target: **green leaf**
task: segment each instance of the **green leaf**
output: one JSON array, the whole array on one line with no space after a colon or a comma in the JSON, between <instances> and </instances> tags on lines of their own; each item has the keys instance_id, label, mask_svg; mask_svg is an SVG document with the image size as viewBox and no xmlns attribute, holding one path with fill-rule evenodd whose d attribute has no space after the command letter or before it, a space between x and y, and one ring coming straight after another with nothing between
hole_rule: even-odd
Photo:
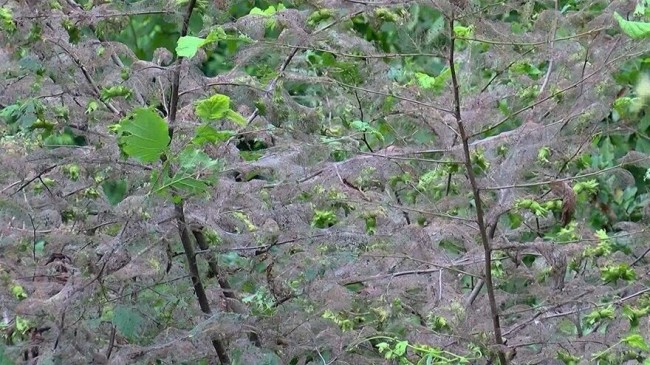
<instances>
[{"instance_id":1,"label":"green leaf","mask_svg":"<svg viewBox=\"0 0 650 365\"><path fill-rule=\"evenodd\" d=\"M551 151L549 147L543 147L538 150L537 160L540 162L549 164L547 163L549 163L548 157L549 158L551 154Z\"/></svg>"},{"instance_id":2,"label":"green leaf","mask_svg":"<svg viewBox=\"0 0 650 365\"><path fill-rule=\"evenodd\" d=\"M510 222L510 227L511 229L515 229L519 227L522 224L523 220L523 216L520 214L513 212L509 212L508 211L507 216Z\"/></svg>"},{"instance_id":3,"label":"green leaf","mask_svg":"<svg viewBox=\"0 0 650 365\"><path fill-rule=\"evenodd\" d=\"M450 69L447 67L442 70L438 76L431 76L425 73L419 72L414 73L415 78L419 87L426 90L431 90L435 92L439 92L443 90L447 82L450 78L451 74Z\"/></svg>"},{"instance_id":4,"label":"green leaf","mask_svg":"<svg viewBox=\"0 0 650 365\"><path fill-rule=\"evenodd\" d=\"M0 111L0 119L2 119L8 123L8 124L13 123L17 120L21 108L19 104L13 104L7 106L1 110Z\"/></svg>"},{"instance_id":5,"label":"green leaf","mask_svg":"<svg viewBox=\"0 0 650 365\"><path fill-rule=\"evenodd\" d=\"M227 34L223 28L223 27L219 26L211 30L209 34L207 36L205 40L206 43L219 42L217 41L222 40L231 39L232 37L227 35Z\"/></svg>"},{"instance_id":6,"label":"green leaf","mask_svg":"<svg viewBox=\"0 0 650 365\"><path fill-rule=\"evenodd\" d=\"M226 118L241 126L246 126L247 124L247 120L240 114L239 113L232 110L228 110L227 112L226 110Z\"/></svg>"},{"instance_id":7,"label":"green leaf","mask_svg":"<svg viewBox=\"0 0 650 365\"><path fill-rule=\"evenodd\" d=\"M267 8L263 10L257 7L252 8L249 13L251 15L271 16L274 15L277 11L284 10L286 9L284 5L283 4L279 4L276 10L276 7L272 5Z\"/></svg>"},{"instance_id":8,"label":"green leaf","mask_svg":"<svg viewBox=\"0 0 650 365\"><path fill-rule=\"evenodd\" d=\"M650 23L634 21L629 21L624 18L619 14L615 11L614 17L618 22L623 32L629 36L634 39L639 39L650 38Z\"/></svg>"},{"instance_id":9,"label":"green leaf","mask_svg":"<svg viewBox=\"0 0 650 365\"><path fill-rule=\"evenodd\" d=\"M644 315L643 311L637 309L628 305L625 305L622 311L623 315L627 318L630 324L630 329L634 329L638 328L639 324L639 321L640 317Z\"/></svg>"},{"instance_id":10,"label":"green leaf","mask_svg":"<svg viewBox=\"0 0 650 365\"><path fill-rule=\"evenodd\" d=\"M16 23L15 23L12 11L9 7L2 6L0 9L0 29L5 31L9 33L12 33L16 31Z\"/></svg>"},{"instance_id":11,"label":"green leaf","mask_svg":"<svg viewBox=\"0 0 650 365\"><path fill-rule=\"evenodd\" d=\"M335 13L333 9L329 9L325 8L324 9L320 9L310 14L308 18L307 19L307 24L313 26L317 24L322 21L327 20L333 17L334 17Z\"/></svg>"},{"instance_id":12,"label":"green leaf","mask_svg":"<svg viewBox=\"0 0 650 365\"><path fill-rule=\"evenodd\" d=\"M180 166L180 170L190 172L194 174L201 174L206 171L215 171L218 166L219 162L210 158L206 153L198 149L189 147L183 150L180 154L178 158Z\"/></svg>"},{"instance_id":13,"label":"green leaf","mask_svg":"<svg viewBox=\"0 0 650 365\"><path fill-rule=\"evenodd\" d=\"M172 188L192 194L202 194L207 192L209 185L216 182L216 174L219 169L219 161L211 159L208 155L194 147L189 147L182 151L178 156L179 168L172 178L168 176L168 170L166 167L160 174L156 173L152 174L152 181L155 181L154 188L156 193L163 194L170 188Z\"/></svg>"},{"instance_id":14,"label":"green leaf","mask_svg":"<svg viewBox=\"0 0 650 365\"><path fill-rule=\"evenodd\" d=\"M12 294L16 299L21 300L27 298L28 296L24 289L21 285L16 284L11 287L11 290Z\"/></svg>"},{"instance_id":15,"label":"green leaf","mask_svg":"<svg viewBox=\"0 0 650 365\"><path fill-rule=\"evenodd\" d=\"M376 346L380 353L384 352L382 351L390 350L390 346L389 344L385 342L381 342L381 343L376 344Z\"/></svg>"},{"instance_id":16,"label":"green leaf","mask_svg":"<svg viewBox=\"0 0 650 365\"><path fill-rule=\"evenodd\" d=\"M636 5L635 10L633 14L634 16L639 17L650 15L650 1L648 0L639 0Z\"/></svg>"},{"instance_id":17,"label":"green leaf","mask_svg":"<svg viewBox=\"0 0 650 365\"><path fill-rule=\"evenodd\" d=\"M121 96L127 99L131 98L132 92L130 88L123 86L115 86L108 88L103 88L100 92L100 98L103 102L111 99L117 97Z\"/></svg>"},{"instance_id":18,"label":"green leaf","mask_svg":"<svg viewBox=\"0 0 650 365\"><path fill-rule=\"evenodd\" d=\"M105 180L101 185L102 188L108 202L113 206L117 205L120 202L125 198L127 191L128 184L126 179L122 179L118 180Z\"/></svg>"},{"instance_id":19,"label":"green leaf","mask_svg":"<svg viewBox=\"0 0 650 365\"><path fill-rule=\"evenodd\" d=\"M650 100L650 75L644 73L644 74L640 75L634 90L635 90L636 95L641 99L645 101L646 100Z\"/></svg>"},{"instance_id":20,"label":"green leaf","mask_svg":"<svg viewBox=\"0 0 650 365\"><path fill-rule=\"evenodd\" d=\"M251 9L249 13L251 15L257 15L268 16L263 10L257 7L255 7Z\"/></svg>"},{"instance_id":21,"label":"green leaf","mask_svg":"<svg viewBox=\"0 0 650 365\"><path fill-rule=\"evenodd\" d=\"M536 80L542 73L542 71L534 65L526 61L519 61L510 67L510 71L516 74L524 74Z\"/></svg>"},{"instance_id":22,"label":"green leaf","mask_svg":"<svg viewBox=\"0 0 650 365\"><path fill-rule=\"evenodd\" d=\"M206 121L216 120L222 118L227 117L230 110L230 99L228 96L220 94L215 94L209 98L197 102L195 108L195 112L202 120Z\"/></svg>"},{"instance_id":23,"label":"green leaf","mask_svg":"<svg viewBox=\"0 0 650 365\"><path fill-rule=\"evenodd\" d=\"M315 210L314 215L312 219L311 226L317 228L327 228L332 226L337 223L337 216L333 211L329 210Z\"/></svg>"},{"instance_id":24,"label":"green leaf","mask_svg":"<svg viewBox=\"0 0 650 365\"><path fill-rule=\"evenodd\" d=\"M67 31L68 35L69 36L68 41L73 44L77 44L81 39L80 35L81 33L79 27L78 27L69 19L64 19L61 23L62 27Z\"/></svg>"},{"instance_id":25,"label":"green leaf","mask_svg":"<svg viewBox=\"0 0 650 365\"><path fill-rule=\"evenodd\" d=\"M124 153L145 163L156 161L166 149L170 141L167 122L151 109L139 108L128 119L120 121L120 129L121 135L119 139Z\"/></svg>"},{"instance_id":26,"label":"green leaf","mask_svg":"<svg viewBox=\"0 0 650 365\"><path fill-rule=\"evenodd\" d=\"M568 365L578 365L579 362L581 358L577 356L575 356L565 351L558 351L557 354L557 358L565 364Z\"/></svg>"},{"instance_id":27,"label":"green leaf","mask_svg":"<svg viewBox=\"0 0 650 365\"><path fill-rule=\"evenodd\" d=\"M601 275L601 279L605 282L615 282L618 280L631 281L636 278L636 273L633 268L629 267L629 265L625 263L619 264L613 264L604 266L600 269Z\"/></svg>"},{"instance_id":28,"label":"green leaf","mask_svg":"<svg viewBox=\"0 0 650 365\"><path fill-rule=\"evenodd\" d=\"M435 21L432 22L427 31L426 37L426 41L428 42L432 42L445 31L445 21L444 17L440 16L438 16Z\"/></svg>"},{"instance_id":29,"label":"green leaf","mask_svg":"<svg viewBox=\"0 0 650 365\"><path fill-rule=\"evenodd\" d=\"M189 36L185 36L178 39L177 43L176 52L179 57L191 58L195 56L199 48L210 42L205 39L199 37Z\"/></svg>"},{"instance_id":30,"label":"green leaf","mask_svg":"<svg viewBox=\"0 0 650 365\"><path fill-rule=\"evenodd\" d=\"M99 108L99 104L96 101L92 100L87 104L87 110L86 108L85 114L89 114L95 111Z\"/></svg>"},{"instance_id":31,"label":"green leaf","mask_svg":"<svg viewBox=\"0 0 650 365\"><path fill-rule=\"evenodd\" d=\"M394 351L397 355L401 356L405 355L406 351L408 347L408 341L399 341L395 346Z\"/></svg>"},{"instance_id":32,"label":"green leaf","mask_svg":"<svg viewBox=\"0 0 650 365\"><path fill-rule=\"evenodd\" d=\"M49 135L48 137L43 140L43 145L46 146L55 148L61 146L75 146L73 145L82 146L86 144L85 137L75 135L72 130L66 127L63 132Z\"/></svg>"},{"instance_id":33,"label":"green leaf","mask_svg":"<svg viewBox=\"0 0 650 365\"><path fill-rule=\"evenodd\" d=\"M584 320L590 327L601 321L614 319L615 315L614 309L611 305L605 308L595 310L585 316Z\"/></svg>"},{"instance_id":34,"label":"green leaf","mask_svg":"<svg viewBox=\"0 0 650 365\"><path fill-rule=\"evenodd\" d=\"M431 89L435 86L436 82L435 77L430 76L425 73L417 72L416 71L415 76L416 78L420 87L424 89Z\"/></svg>"},{"instance_id":35,"label":"green leaf","mask_svg":"<svg viewBox=\"0 0 650 365\"><path fill-rule=\"evenodd\" d=\"M580 193L584 192L588 194L594 194L598 192L598 188L599 184L596 180L587 180L589 181L579 182L575 184L574 183L573 189L576 194L580 194Z\"/></svg>"},{"instance_id":36,"label":"green leaf","mask_svg":"<svg viewBox=\"0 0 650 365\"><path fill-rule=\"evenodd\" d=\"M396 13L387 8L383 7L379 8L375 8L375 16L378 18L388 22L398 22L400 18Z\"/></svg>"},{"instance_id":37,"label":"green leaf","mask_svg":"<svg viewBox=\"0 0 650 365\"><path fill-rule=\"evenodd\" d=\"M127 307L123 306L118 306L113 313L113 317L112 322L120 333L129 339L134 340L140 332L140 328L143 321L143 318L135 311Z\"/></svg>"},{"instance_id":38,"label":"green leaf","mask_svg":"<svg viewBox=\"0 0 650 365\"><path fill-rule=\"evenodd\" d=\"M45 244L46 246L46 241L42 240L38 240L34 246L34 249L36 253L41 254L44 252Z\"/></svg>"},{"instance_id":39,"label":"green leaf","mask_svg":"<svg viewBox=\"0 0 650 365\"><path fill-rule=\"evenodd\" d=\"M193 178L190 176L182 174L177 174L172 178L171 178L167 185L193 194L201 194L207 191L208 185L203 181Z\"/></svg>"},{"instance_id":40,"label":"green leaf","mask_svg":"<svg viewBox=\"0 0 650 365\"><path fill-rule=\"evenodd\" d=\"M363 121L357 120L354 121L350 123L350 127L357 131L366 133L370 133L375 136L378 140L383 141L384 141L384 137L383 134L376 129L372 127L369 123Z\"/></svg>"},{"instance_id":41,"label":"green leaf","mask_svg":"<svg viewBox=\"0 0 650 365\"><path fill-rule=\"evenodd\" d=\"M453 31L454 29L454 34L456 37L465 38L469 38L473 36L473 32L474 28L473 26L469 26L467 27L459 25L455 25Z\"/></svg>"},{"instance_id":42,"label":"green leaf","mask_svg":"<svg viewBox=\"0 0 650 365\"><path fill-rule=\"evenodd\" d=\"M236 132L229 130L219 131L209 125L205 124L196 128L196 132L195 137L191 140L195 144L202 145L208 143L216 143L225 141L236 135Z\"/></svg>"},{"instance_id":43,"label":"green leaf","mask_svg":"<svg viewBox=\"0 0 650 365\"><path fill-rule=\"evenodd\" d=\"M15 327L21 334L25 334L32 326L32 324L30 320L17 316L16 315L15 322Z\"/></svg>"},{"instance_id":44,"label":"green leaf","mask_svg":"<svg viewBox=\"0 0 650 365\"><path fill-rule=\"evenodd\" d=\"M637 334L633 334L624 338L623 341L631 347L646 351L650 350L650 348L641 335Z\"/></svg>"}]
</instances>

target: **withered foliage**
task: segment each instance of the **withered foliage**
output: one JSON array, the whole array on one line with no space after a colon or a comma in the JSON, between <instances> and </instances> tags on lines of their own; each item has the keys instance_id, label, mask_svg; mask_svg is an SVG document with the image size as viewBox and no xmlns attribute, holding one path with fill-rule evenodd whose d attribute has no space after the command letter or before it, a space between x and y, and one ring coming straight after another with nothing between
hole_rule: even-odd
<instances>
[{"instance_id":1,"label":"withered foliage","mask_svg":"<svg viewBox=\"0 0 650 365\"><path fill-rule=\"evenodd\" d=\"M648 42L631 40L619 32L612 13L629 14L634 8L628 1L600 1L598 12L591 7L563 12L547 2L511 1L490 5L483 1L297 1L269 16L251 14L232 19L226 14L237 2L199 1L194 11L204 24L195 36L205 36L217 25L230 35L250 39L230 56L231 71L206 77L209 50L179 62L163 47L146 60L114 36L145 15L160 14L168 24L183 24L188 1L104 2L86 9L72 1L7 1L1 6L11 9L16 31L0 33L0 108L21 105L0 127L0 266L4 288L0 300L11 339L19 320L28 319L30 330L7 353L32 363L101 364L197 363L202 358L216 358L210 340L218 337L240 364L389 364L375 346L389 337L440 348L484 364L503 352L512 363L558 363L558 351L588 358L619 342L628 329L622 317L609 321L606 330L580 328L585 316L609 301L616 308L636 301L644 289L645 223L621 222L618 235L626 240L630 252L603 257L585 254L600 244L581 209L597 209L611 215L591 197L579 200L571 180L577 156L591 152L593 136L612 132L604 122L621 90L612 74L627 61L648 51ZM173 203L151 193L149 177L162 163L146 165L124 158L110 127L138 107L154 107L167 118L174 68L180 68L178 111L171 150L178 153L191 139L199 122L193 102L216 93L229 95L234 108L250 121L229 141L203 147L206 153L224 164L219 183L210 188L209 197L184 196L187 221L212 240L209 247L197 247L197 257L213 315L203 315L196 300L179 241ZM494 347L492 314L483 288L484 254L454 109L456 101L450 80L434 92L393 76L400 60L428 59L449 66L450 18L473 29L466 37L457 32L455 58L461 114L476 170L492 252L495 293L504 345ZM403 48L388 51L353 26L361 20L379 29L386 11L396 16L394 36ZM406 24L421 8L438 9L444 18L440 32L409 32ZM636 281L611 283L600 280L600 265L626 263L639 268ZM623 189L636 183L624 166L645 167L647 155L629 153L617 168L606 171ZM521 199L559 200L563 207L543 216L516 209ZM51 123L48 134L74 136L80 144L45 146L35 121ZM108 203L103 182L128 179L127 197L115 206ZM368 130L346 130L354 119L385 127L383 140ZM547 231L570 227L577 238L560 243L544 238ZM308 56L315 53L331 53L337 65L318 69ZM101 91L118 85L132 90L130 97L105 98ZM251 76L246 66L268 64L274 77ZM334 211L337 221L324 225L314 224L317 211ZM526 31L516 33L504 18L516 11ZM539 65L540 75L513 71L513 65ZM318 9L331 12L327 21L314 24L309 18ZM256 143L262 146L259 158L250 162L242 157ZM296 85L310 86L310 95L295 95ZM216 128L237 129L230 121L218 121ZM540 149L548 148L548 162L540 164ZM508 220L515 212L523 217L520 226ZM571 322L577 333L566 333Z\"/></svg>"}]
</instances>

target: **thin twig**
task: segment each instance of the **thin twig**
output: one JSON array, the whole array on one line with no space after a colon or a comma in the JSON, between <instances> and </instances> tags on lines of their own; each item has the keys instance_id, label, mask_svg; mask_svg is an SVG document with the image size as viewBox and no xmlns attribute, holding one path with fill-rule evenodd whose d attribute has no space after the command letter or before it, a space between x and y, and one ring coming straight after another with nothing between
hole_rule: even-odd
<instances>
[{"instance_id":1,"label":"thin twig","mask_svg":"<svg viewBox=\"0 0 650 365\"><path fill-rule=\"evenodd\" d=\"M523 46L535 46L548 44L548 40L533 42L522 42L500 41L484 39L467 37L456 37L457 40L471 41L489 44L496 45ZM605 30L609 30L609 27L600 27L584 32L569 36L561 37L552 39L551 42L554 42L573 39L578 38Z\"/></svg>"},{"instance_id":2,"label":"thin twig","mask_svg":"<svg viewBox=\"0 0 650 365\"><path fill-rule=\"evenodd\" d=\"M2 189L1 191L0 189L0 194L3 193L8 190L17 185L21 183L21 180L18 180Z\"/></svg>"},{"instance_id":3,"label":"thin twig","mask_svg":"<svg viewBox=\"0 0 650 365\"><path fill-rule=\"evenodd\" d=\"M390 160L400 160L411 161L426 162L442 164L461 164L464 163L460 161L446 160L430 159L411 157L404 157L397 155L391 155L361 151L358 151L359 154L383 158Z\"/></svg>"},{"instance_id":4,"label":"thin twig","mask_svg":"<svg viewBox=\"0 0 650 365\"><path fill-rule=\"evenodd\" d=\"M558 18L557 20L558 14L558 0L555 0L555 11L550 34L550 46L551 54L547 71L543 82L538 94L540 97L543 93L547 85L551 75L553 67L554 61L554 55L555 37L557 28Z\"/></svg>"},{"instance_id":5,"label":"thin twig","mask_svg":"<svg viewBox=\"0 0 650 365\"><path fill-rule=\"evenodd\" d=\"M486 91L488 87L492 84L492 82L507 70L508 70L515 64L520 61L522 57L531 52L535 49L531 48L526 51L520 54L504 68L496 72L481 90L480 93L482 93Z\"/></svg>"},{"instance_id":6,"label":"thin twig","mask_svg":"<svg viewBox=\"0 0 650 365\"><path fill-rule=\"evenodd\" d=\"M605 68L623 58L627 57L632 58L641 54L641 52L634 54L624 54L604 64L596 70L572 84L555 92L548 96L538 100L527 106L523 107L516 111L505 117L495 124L488 127L469 136L471 139L485 133L492 131L516 116L543 103L576 87L582 84L592 77L600 72Z\"/></svg>"},{"instance_id":7,"label":"thin twig","mask_svg":"<svg viewBox=\"0 0 650 365\"><path fill-rule=\"evenodd\" d=\"M409 211L419 213L424 215L428 215L455 220L466 222L475 222L475 220L473 219L442 213L424 210L409 207L405 206L396 205L388 203L386 205L392 208Z\"/></svg>"},{"instance_id":8,"label":"thin twig","mask_svg":"<svg viewBox=\"0 0 650 365\"><path fill-rule=\"evenodd\" d=\"M37 179L41 179L41 176L47 173L48 173L56 167L59 165L55 164L46 168L39 173L35 176L29 179L19 187L16 191L9 195L11 195L12 196L16 194L21 191L30 184ZM44 186L48 186L46 185L44 184ZM11 184L14 185L16 184Z\"/></svg>"},{"instance_id":9,"label":"thin twig","mask_svg":"<svg viewBox=\"0 0 650 365\"><path fill-rule=\"evenodd\" d=\"M329 53L338 57L354 58L361 59L387 59L394 58L417 57L442 57L443 53L429 53L425 52L405 53L387 53L365 54L361 53L355 54L347 53L325 48L321 48L310 46L296 45L263 40L257 41L260 44L283 48L297 48L301 50L304 50Z\"/></svg>"},{"instance_id":10,"label":"thin twig","mask_svg":"<svg viewBox=\"0 0 650 365\"><path fill-rule=\"evenodd\" d=\"M556 179L533 183L517 184L498 186L480 188L480 190L498 190L518 188L527 188L540 186L549 184L553 182L557 182L575 180L599 175L612 170L618 169L624 166L629 165L633 165L636 163L645 161L650 159L650 155L645 157L641 158L631 161L624 162L616 165L593 172L589 173L575 175L575 176L566 178Z\"/></svg>"},{"instance_id":11,"label":"thin twig","mask_svg":"<svg viewBox=\"0 0 650 365\"><path fill-rule=\"evenodd\" d=\"M276 85L282 75L295 55L297 54L298 48L294 48L285 59L281 66L280 66L278 74L272 79L264 90L267 97L275 88ZM260 110L256 107L255 109L247 119L246 123L247 127L259 114Z\"/></svg>"},{"instance_id":12,"label":"thin twig","mask_svg":"<svg viewBox=\"0 0 650 365\"><path fill-rule=\"evenodd\" d=\"M43 38L46 40L58 46L59 47L70 56L73 61L81 71L84 77L95 93L95 97L99 99L110 111L119 116L123 116L123 113L121 112L109 102L104 100L101 97L101 92L99 88L90 73L85 66L81 61L74 53L61 43L57 40L53 40L49 38Z\"/></svg>"},{"instance_id":13,"label":"thin twig","mask_svg":"<svg viewBox=\"0 0 650 365\"><path fill-rule=\"evenodd\" d=\"M384 279L410 275L417 275L428 274L436 272L442 270L438 268L433 269L411 270L396 272L395 273L381 274L355 279L351 279L339 282L339 285L345 286L353 284Z\"/></svg>"},{"instance_id":14,"label":"thin twig","mask_svg":"<svg viewBox=\"0 0 650 365\"><path fill-rule=\"evenodd\" d=\"M319 78L324 82L328 82L352 89L353 90L357 90L372 94L384 96L389 96L401 101L407 102L412 104L429 108L442 112L449 114L453 114L452 110L428 103L405 97L390 92L386 92L369 89L341 82L340 81L325 77ZM449 126L448 127L456 133L457 133L454 129Z\"/></svg>"}]
</instances>

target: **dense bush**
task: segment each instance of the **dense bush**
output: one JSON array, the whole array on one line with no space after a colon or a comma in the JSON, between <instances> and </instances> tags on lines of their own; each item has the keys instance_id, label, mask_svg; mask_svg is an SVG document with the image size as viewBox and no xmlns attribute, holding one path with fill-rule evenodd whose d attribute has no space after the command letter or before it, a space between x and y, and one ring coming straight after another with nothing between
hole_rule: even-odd
<instances>
[{"instance_id":1,"label":"dense bush","mask_svg":"<svg viewBox=\"0 0 650 365\"><path fill-rule=\"evenodd\" d=\"M648 363L648 243L650 158L650 8L645 1L424 1L167 1L8 1L0 5L0 153L0 298L4 316L0 363L67 364L492 364L601 364Z\"/></svg>"}]
</instances>

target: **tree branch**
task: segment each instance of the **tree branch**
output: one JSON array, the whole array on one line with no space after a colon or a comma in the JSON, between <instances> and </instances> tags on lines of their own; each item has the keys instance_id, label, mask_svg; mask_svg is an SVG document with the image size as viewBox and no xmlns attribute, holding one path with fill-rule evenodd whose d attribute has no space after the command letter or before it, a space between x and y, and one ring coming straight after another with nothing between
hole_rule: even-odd
<instances>
[{"instance_id":1,"label":"tree branch","mask_svg":"<svg viewBox=\"0 0 650 365\"><path fill-rule=\"evenodd\" d=\"M467 173L472 189L476 214L476 221L478 225L482 243L485 258L484 269L485 283L487 290L494 334L494 340L497 346L498 357L501 365L507 365L508 361L503 350L504 344L501 333L501 328L499 314L495 296L494 285L491 272L492 266L491 249L484 218L483 205L480 194L480 190L473 169L473 165L469 148L469 138L465 130L461 114L460 93L460 86L458 82L455 66L454 52L455 48L454 19L455 15L453 11L449 20L450 40L449 64L453 87L454 107L454 114L458 127L458 132L460 136L463 149Z\"/></svg>"}]
</instances>

